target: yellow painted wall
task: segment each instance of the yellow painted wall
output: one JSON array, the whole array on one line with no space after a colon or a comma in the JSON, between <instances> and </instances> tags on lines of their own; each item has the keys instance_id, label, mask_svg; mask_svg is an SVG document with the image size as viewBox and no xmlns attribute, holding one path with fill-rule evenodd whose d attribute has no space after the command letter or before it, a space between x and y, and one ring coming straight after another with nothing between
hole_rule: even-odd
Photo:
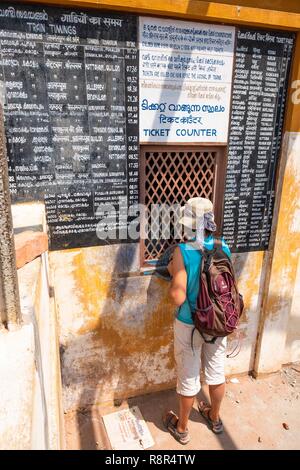
<instances>
[{"instance_id":1,"label":"yellow painted wall","mask_svg":"<svg viewBox=\"0 0 300 470\"><path fill-rule=\"evenodd\" d=\"M138 276L120 277L125 273L138 271L139 255L139 246L134 244L68 250L50 253L50 264L54 282L55 296L60 327L64 405L68 410L86 406L94 402L99 403L172 387L175 383L173 349L173 331L174 309L168 298L168 283L153 276ZM234 255L234 262L238 274L240 288L244 295L246 308L241 323L242 351L238 356L227 361L227 373L239 373L246 372L252 367L259 316L260 293L263 252L255 252ZM229 346L230 351L236 344L236 338L232 337Z\"/></svg>"},{"instance_id":2,"label":"yellow painted wall","mask_svg":"<svg viewBox=\"0 0 300 470\"><path fill-rule=\"evenodd\" d=\"M53 275L57 308L60 326L60 335L62 358L62 369L64 392L64 405L67 410L97 402L103 402L169 387L174 384L174 363L172 349L172 330L173 310L168 299L166 282L150 276L134 276L120 277L123 273L136 272L138 264L138 245L119 245L69 250L50 253L50 264Z\"/></svg>"}]
</instances>

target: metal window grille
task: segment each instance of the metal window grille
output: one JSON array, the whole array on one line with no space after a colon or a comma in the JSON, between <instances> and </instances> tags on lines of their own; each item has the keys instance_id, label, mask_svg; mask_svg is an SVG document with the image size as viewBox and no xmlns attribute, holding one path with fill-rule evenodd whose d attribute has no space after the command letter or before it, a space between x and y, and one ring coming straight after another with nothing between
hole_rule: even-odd
<instances>
[{"instance_id":1,"label":"metal window grille","mask_svg":"<svg viewBox=\"0 0 300 470\"><path fill-rule=\"evenodd\" d=\"M199 196L208 198L214 202L216 219L220 224L220 208L224 190L224 181L216 181L217 175L224 180L225 160L223 147L210 148L194 147L175 148L154 146L142 148L141 157L141 167L142 171L141 186L142 201L148 209L148 233L142 244L142 263L149 260L158 259L167 247L181 241L174 238L173 226L174 216L171 212L171 230L168 229L169 224L157 226L159 222L156 217L151 220L151 207L153 216L158 214L153 208L153 204L166 204L171 205L177 203L182 206L189 198ZM157 229L159 237L152 239L150 227L153 233ZM165 239L164 229L168 230L168 239ZM160 213L160 221L163 221L164 214Z\"/></svg>"}]
</instances>

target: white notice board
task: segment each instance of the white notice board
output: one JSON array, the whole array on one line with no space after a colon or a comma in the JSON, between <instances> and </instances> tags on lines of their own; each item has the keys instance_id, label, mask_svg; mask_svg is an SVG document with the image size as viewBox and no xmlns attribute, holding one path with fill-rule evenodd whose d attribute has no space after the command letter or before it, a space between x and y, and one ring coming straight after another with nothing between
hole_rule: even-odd
<instances>
[{"instance_id":1,"label":"white notice board","mask_svg":"<svg viewBox=\"0 0 300 470\"><path fill-rule=\"evenodd\" d=\"M234 27L152 18L140 17L139 32L139 50L140 70L139 75L140 87L139 91L140 143L191 142L227 143L235 32Z\"/></svg>"}]
</instances>

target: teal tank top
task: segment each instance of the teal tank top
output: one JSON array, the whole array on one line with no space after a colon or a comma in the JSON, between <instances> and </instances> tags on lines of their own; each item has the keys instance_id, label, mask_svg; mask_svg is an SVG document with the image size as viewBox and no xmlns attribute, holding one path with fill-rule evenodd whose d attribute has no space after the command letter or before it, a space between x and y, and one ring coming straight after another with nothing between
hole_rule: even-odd
<instances>
[{"instance_id":1,"label":"teal tank top","mask_svg":"<svg viewBox=\"0 0 300 470\"><path fill-rule=\"evenodd\" d=\"M193 324L191 312L191 307L193 310L196 306L196 302L199 290L199 278L202 255L199 250L198 250L188 243L181 243L179 245L185 268L187 275L187 298L183 304L179 308L176 315L177 319L187 324ZM214 237L210 235L204 239L204 248L209 250L213 249L214 243ZM230 257L231 253L229 248L222 237L222 247L225 253Z\"/></svg>"}]
</instances>

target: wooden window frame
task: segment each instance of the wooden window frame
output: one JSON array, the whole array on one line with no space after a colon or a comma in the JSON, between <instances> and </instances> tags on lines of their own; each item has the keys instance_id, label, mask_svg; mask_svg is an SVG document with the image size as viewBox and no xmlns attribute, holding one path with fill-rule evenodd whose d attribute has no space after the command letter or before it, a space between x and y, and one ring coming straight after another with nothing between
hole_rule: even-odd
<instances>
[{"instance_id":1,"label":"wooden window frame","mask_svg":"<svg viewBox=\"0 0 300 470\"><path fill-rule=\"evenodd\" d=\"M140 179L140 203L145 205L146 193L146 165L145 152L177 152L181 151L190 152L216 152L212 193L213 193L212 199L214 206L214 211L215 219L218 229L215 235L220 236L222 232L223 217L224 197L226 177L227 159L227 147L223 145L195 144L166 144L162 145L154 144L146 144L140 146ZM145 241L142 237L140 240L140 259L141 267L149 266L145 260ZM143 216L141 216L141 233L146 223ZM187 201L182 201L182 206L185 202Z\"/></svg>"}]
</instances>

